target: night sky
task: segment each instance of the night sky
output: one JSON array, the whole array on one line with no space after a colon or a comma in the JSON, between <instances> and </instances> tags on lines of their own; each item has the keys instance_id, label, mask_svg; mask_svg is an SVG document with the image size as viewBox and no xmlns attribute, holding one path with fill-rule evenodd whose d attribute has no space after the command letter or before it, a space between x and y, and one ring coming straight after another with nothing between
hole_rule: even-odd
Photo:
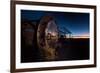
<instances>
[{"instance_id":1,"label":"night sky","mask_svg":"<svg viewBox=\"0 0 100 73\"><path fill-rule=\"evenodd\" d=\"M89 36L89 13L79 13L65 12L58 12L44 11L40 11L26 10L21 10L21 19L26 20L37 20L41 19L41 17L45 15L49 15L53 16L59 28L61 27L65 27L69 30L71 31L73 36Z\"/></svg>"}]
</instances>

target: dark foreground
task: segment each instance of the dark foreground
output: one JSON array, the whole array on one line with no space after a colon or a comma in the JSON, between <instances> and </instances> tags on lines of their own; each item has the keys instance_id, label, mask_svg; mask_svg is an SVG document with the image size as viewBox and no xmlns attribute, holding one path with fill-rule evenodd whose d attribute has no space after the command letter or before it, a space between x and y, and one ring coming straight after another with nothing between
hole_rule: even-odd
<instances>
[{"instance_id":1,"label":"dark foreground","mask_svg":"<svg viewBox=\"0 0 100 73\"><path fill-rule=\"evenodd\" d=\"M80 38L82 39L78 38L73 38L69 39L61 39L60 41L62 44L62 46L59 50L58 48L60 56L59 60L84 60L89 59L89 38Z\"/></svg>"},{"instance_id":2,"label":"dark foreground","mask_svg":"<svg viewBox=\"0 0 100 73\"><path fill-rule=\"evenodd\" d=\"M55 61L61 61L76 60L85 60L89 59L89 38L79 39L80 38L76 39L77 38L65 39L63 38L59 40L58 46L59 46L56 50L58 54L58 59ZM26 45L22 45L25 47L22 47L21 52L21 62L39 62L48 61L44 59L43 58L42 56L41 58L41 53L40 55L38 48L34 47L30 46L32 47L27 47Z\"/></svg>"}]
</instances>

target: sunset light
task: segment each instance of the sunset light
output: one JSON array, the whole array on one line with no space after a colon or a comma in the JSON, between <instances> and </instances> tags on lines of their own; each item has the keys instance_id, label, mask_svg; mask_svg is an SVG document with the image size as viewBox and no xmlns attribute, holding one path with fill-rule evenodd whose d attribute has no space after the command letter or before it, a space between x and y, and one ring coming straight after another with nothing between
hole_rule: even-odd
<instances>
[{"instance_id":1,"label":"sunset light","mask_svg":"<svg viewBox=\"0 0 100 73\"><path fill-rule=\"evenodd\" d=\"M89 36L72 36L72 38L89 38Z\"/></svg>"}]
</instances>

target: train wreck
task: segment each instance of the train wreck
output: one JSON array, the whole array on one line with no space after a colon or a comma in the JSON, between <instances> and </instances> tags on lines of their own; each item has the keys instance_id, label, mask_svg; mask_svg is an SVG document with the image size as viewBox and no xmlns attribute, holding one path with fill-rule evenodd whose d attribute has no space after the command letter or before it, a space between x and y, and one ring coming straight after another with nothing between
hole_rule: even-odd
<instances>
[{"instance_id":1,"label":"train wreck","mask_svg":"<svg viewBox=\"0 0 100 73\"><path fill-rule=\"evenodd\" d=\"M22 40L24 36L25 37L24 40L25 41L27 41L27 44L33 45L32 42L35 44L36 48L38 48L40 54L42 58L43 59L48 61L51 60L55 60L59 59L59 58L58 54L57 49L59 46L59 39L62 38L66 38L64 37L68 38L71 37L71 31L70 33L67 29L68 32L66 33L62 30L60 30L56 23L56 22L53 17L54 16L43 16L40 20L36 20L26 21L28 20L22 21L21 28L22 26ZM25 34L24 32L27 31L29 32ZM67 35L69 36L66 36Z\"/></svg>"}]
</instances>

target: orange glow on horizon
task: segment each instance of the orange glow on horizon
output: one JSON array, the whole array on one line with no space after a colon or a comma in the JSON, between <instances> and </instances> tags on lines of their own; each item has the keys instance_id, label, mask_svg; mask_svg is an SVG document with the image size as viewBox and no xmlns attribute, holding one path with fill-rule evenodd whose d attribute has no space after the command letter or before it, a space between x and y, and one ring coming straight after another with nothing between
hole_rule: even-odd
<instances>
[{"instance_id":1,"label":"orange glow on horizon","mask_svg":"<svg viewBox=\"0 0 100 73\"><path fill-rule=\"evenodd\" d=\"M89 36L72 36L72 38L89 38Z\"/></svg>"},{"instance_id":2,"label":"orange glow on horizon","mask_svg":"<svg viewBox=\"0 0 100 73\"><path fill-rule=\"evenodd\" d=\"M89 38L89 36L90 38L89 33L85 33L83 34L84 33L77 35L72 35L72 38Z\"/></svg>"}]
</instances>

